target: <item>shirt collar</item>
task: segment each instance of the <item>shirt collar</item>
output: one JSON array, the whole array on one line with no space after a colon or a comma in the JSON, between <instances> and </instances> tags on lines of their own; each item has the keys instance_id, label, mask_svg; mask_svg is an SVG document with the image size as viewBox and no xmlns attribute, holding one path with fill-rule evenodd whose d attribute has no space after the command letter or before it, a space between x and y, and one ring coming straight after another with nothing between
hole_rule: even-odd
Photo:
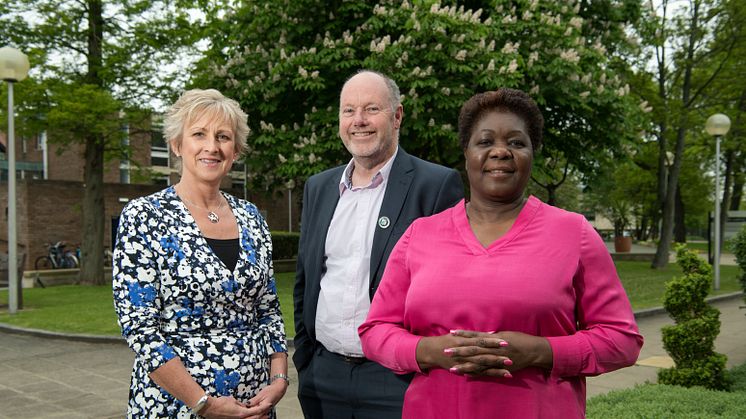
<instances>
[{"instance_id":1,"label":"shirt collar","mask_svg":"<svg viewBox=\"0 0 746 419\"><path fill-rule=\"evenodd\" d=\"M350 160L344 171L340 180L339 187L340 197L347 189L352 191L364 189L374 189L383 183L388 180L393 164L393 162L398 152L398 145L394 154L381 168L373 177L368 185L360 187L352 187L352 175L355 165L354 158Z\"/></svg>"}]
</instances>

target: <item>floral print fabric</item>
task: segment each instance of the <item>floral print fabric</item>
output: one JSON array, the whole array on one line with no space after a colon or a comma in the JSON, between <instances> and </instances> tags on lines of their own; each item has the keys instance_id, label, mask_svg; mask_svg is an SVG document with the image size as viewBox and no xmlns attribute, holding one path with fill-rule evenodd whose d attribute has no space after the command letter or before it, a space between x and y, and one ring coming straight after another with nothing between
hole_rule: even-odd
<instances>
[{"instance_id":1,"label":"floral print fabric","mask_svg":"<svg viewBox=\"0 0 746 419\"><path fill-rule=\"evenodd\" d=\"M131 201L122 211L114 253L113 282L114 303L123 335L136 354L130 389L128 417L191 417L188 407L151 381L148 374L178 355L197 383L210 394L216 396L231 396L245 403L269 382L269 355L287 351L284 330L272 267L272 245L268 226L254 205L226 194L226 198L237 221L240 252L238 263L232 271L216 256L199 230L195 221L173 189L169 188L151 195Z\"/></svg>"}]
</instances>

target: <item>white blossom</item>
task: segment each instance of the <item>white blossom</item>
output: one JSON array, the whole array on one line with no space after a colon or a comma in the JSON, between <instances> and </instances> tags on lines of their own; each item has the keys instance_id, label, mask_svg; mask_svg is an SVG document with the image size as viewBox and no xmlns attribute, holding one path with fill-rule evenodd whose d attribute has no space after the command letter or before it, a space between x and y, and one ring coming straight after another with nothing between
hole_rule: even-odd
<instances>
[{"instance_id":1,"label":"white blossom","mask_svg":"<svg viewBox=\"0 0 746 419\"><path fill-rule=\"evenodd\" d=\"M306 79L308 76L308 72L301 66L299 66L298 71L298 72L302 78Z\"/></svg>"},{"instance_id":2,"label":"white blossom","mask_svg":"<svg viewBox=\"0 0 746 419\"><path fill-rule=\"evenodd\" d=\"M492 51L494 51L495 45L495 41L494 39L490 41L490 42L487 46L487 50Z\"/></svg>"},{"instance_id":3,"label":"white blossom","mask_svg":"<svg viewBox=\"0 0 746 419\"><path fill-rule=\"evenodd\" d=\"M311 78L314 79L318 78L319 75L319 71L313 71L311 74Z\"/></svg>"},{"instance_id":4,"label":"white blossom","mask_svg":"<svg viewBox=\"0 0 746 419\"><path fill-rule=\"evenodd\" d=\"M445 96L449 96L451 92L449 87L443 87L442 89L441 87L441 91Z\"/></svg>"},{"instance_id":5,"label":"white blossom","mask_svg":"<svg viewBox=\"0 0 746 419\"><path fill-rule=\"evenodd\" d=\"M435 126L435 122L433 118L431 118L428 123L429 128L430 127L434 127Z\"/></svg>"},{"instance_id":6,"label":"white blossom","mask_svg":"<svg viewBox=\"0 0 746 419\"><path fill-rule=\"evenodd\" d=\"M502 23L505 24L515 23L516 19L514 16L510 15L507 15L502 19Z\"/></svg>"},{"instance_id":7,"label":"white blossom","mask_svg":"<svg viewBox=\"0 0 746 419\"><path fill-rule=\"evenodd\" d=\"M441 124L441 129L445 131L451 131L452 129L452 125L450 124L443 124L442 126Z\"/></svg>"},{"instance_id":8,"label":"white blossom","mask_svg":"<svg viewBox=\"0 0 746 419\"><path fill-rule=\"evenodd\" d=\"M465 61L466 55L467 55L467 51L462 49L463 50L459 50L455 56L455 59L459 61Z\"/></svg>"},{"instance_id":9,"label":"white blossom","mask_svg":"<svg viewBox=\"0 0 746 419\"><path fill-rule=\"evenodd\" d=\"M583 92L582 92L578 95L582 98L585 98L589 96L590 95L590 91L585 91Z\"/></svg>"},{"instance_id":10,"label":"white blossom","mask_svg":"<svg viewBox=\"0 0 746 419\"><path fill-rule=\"evenodd\" d=\"M540 89L538 85L533 85L529 92L530 95L536 95L539 93Z\"/></svg>"},{"instance_id":11,"label":"white blossom","mask_svg":"<svg viewBox=\"0 0 746 419\"><path fill-rule=\"evenodd\" d=\"M285 162L286 164L287 160L282 154L278 154L279 161L284 164Z\"/></svg>"},{"instance_id":12,"label":"white blossom","mask_svg":"<svg viewBox=\"0 0 746 419\"><path fill-rule=\"evenodd\" d=\"M571 63L578 63L580 59L580 57L578 53L575 49L571 49L567 50L563 50L560 54L560 58Z\"/></svg>"},{"instance_id":13,"label":"white blossom","mask_svg":"<svg viewBox=\"0 0 746 419\"><path fill-rule=\"evenodd\" d=\"M569 25L579 30L580 29L581 29L583 22L583 18L578 16L571 18L569 22Z\"/></svg>"},{"instance_id":14,"label":"white blossom","mask_svg":"<svg viewBox=\"0 0 746 419\"><path fill-rule=\"evenodd\" d=\"M520 42L513 43L509 42L507 42L502 49L501 52L505 54L512 54L518 51L518 50L520 46Z\"/></svg>"},{"instance_id":15,"label":"white blossom","mask_svg":"<svg viewBox=\"0 0 746 419\"><path fill-rule=\"evenodd\" d=\"M533 65L533 63L537 61L538 59L538 52L536 51L534 51L529 54L529 58L527 64L529 67Z\"/></svg>"},{"instance_id":16,"label":"white blossom","mask_svg":"<svg viewBox=\"0 0 746 419\"><path fill-rule=\"evenodd\" d=\"M599 85L596 91L598 94L602 94L603 93L605 89L604 85Z\"/></svg>"},{"instance_id":17,"label":"white blossom","mask_svg":"<svg viewBox=\"0 0 746 419\"><path fill-rule=\"evenodd\" d=\"M494 71L495 67L495 64L494 59L491 59L487 67L487 71Z\"/></svg>"}]
</instances>

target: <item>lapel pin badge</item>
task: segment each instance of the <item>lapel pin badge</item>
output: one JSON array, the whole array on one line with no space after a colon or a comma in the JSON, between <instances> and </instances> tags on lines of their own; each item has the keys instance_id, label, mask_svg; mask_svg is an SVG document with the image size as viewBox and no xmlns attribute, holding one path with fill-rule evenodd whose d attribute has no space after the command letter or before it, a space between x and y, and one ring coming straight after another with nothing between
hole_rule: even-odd
<instances>
[{"instance_id":1,"label":"lapel pin badge","mask_svg":"<svg viewBox=\"0 0 746 419\"><path fill-rule=\"evenodd\" d=\"M390 225L390 220L389 218L385 216L381 216L378 220L378 225L380 228L385 229L389 227Z\"/></svg>"}]
</instances>

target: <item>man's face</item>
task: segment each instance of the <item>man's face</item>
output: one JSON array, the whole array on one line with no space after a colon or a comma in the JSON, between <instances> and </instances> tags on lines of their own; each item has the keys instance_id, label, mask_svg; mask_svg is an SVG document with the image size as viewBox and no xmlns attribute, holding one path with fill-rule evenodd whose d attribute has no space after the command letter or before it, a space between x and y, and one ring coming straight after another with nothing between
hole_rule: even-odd
<instances>
[{"instance_id":1,"label":"man's face","mask_svg":"<svg viewBox=\"0 0 746 419\"><path fill-rule=\"evenodd\" d=\"M382 77L374 73L360 73L351 78L344 86L340 95L339 134L345 146L357 163L372 168L387 161L395 152L398 141L398 132L404 112L400 104L394 111L391 107L391 102L388 89Z\"/></svg>"}]
</instances>

